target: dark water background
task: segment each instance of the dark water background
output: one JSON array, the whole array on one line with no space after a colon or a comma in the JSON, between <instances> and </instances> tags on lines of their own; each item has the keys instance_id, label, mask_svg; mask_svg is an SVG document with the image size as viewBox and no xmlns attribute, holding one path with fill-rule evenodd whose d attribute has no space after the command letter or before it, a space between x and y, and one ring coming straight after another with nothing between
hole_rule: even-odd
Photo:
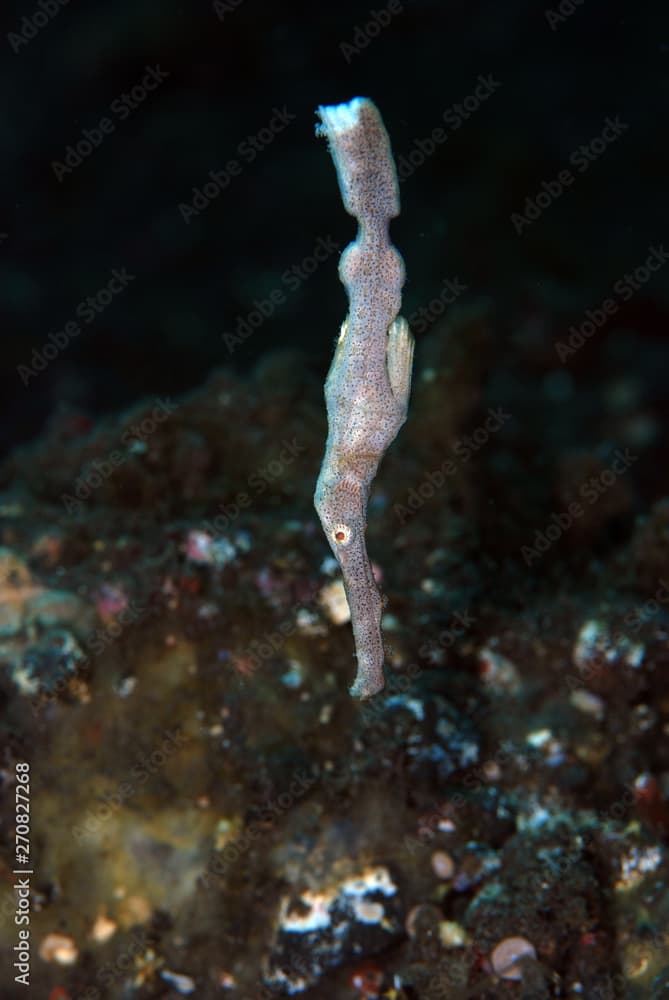
<instances>
[{"instance_id":1,"label":"dark water background","mask_svg":"<svg viewBox=\"0 0 669 1000\"><path fill-rule=\"evenodd\" d=\"M419 162L402 184L402 214L392 230L408 264L404 311L409 316L441 291L444 279L458 277L470 296L491 295L500 313L544 305L572 310L575 318L604 299L613 284L667 236L666 189L669 167L666 137L669 48L666 7L660 3L554 4L399 0L393 5L230 2L83 4L44 0L44 9L32 3L3 5L0 67L3 176L0 215L0 310L3 345L0 439L2 450L34 438L59 406L89 415L118 410L144 396L188 390L223 364L246 370L272 348L296 345L319 380L324 376L345 304L332 251L306 280L294 278L321 239L345 246L354 224L342 211L330 157L313 135L317 105L371 96L382 111L397 157ZM574 183L519 236L510 217L562 171L582 144L592 142L616 115L628 128L582 171L573 165ZM105 287L115 267L135 276L36 377L20 377L19 366L34 364L33 353L76 317L79 304ZM657 379L659 341L666 336L666 274L659 273L634 300L637 345ZM186 221L184 205L232 160L238 163L224 190ZM275 291L275 303L253 335L231 346L222 334L249 329L241 324ZM102 140L66 173L56 167L86 131ZM494 90L467 119L453 108L475 93L481 78L494 81ZM141 83L149 67L165 78L128 107L122 96ZM420 162L420 150L450 109L445 140Z\"/></svg>"}]
</instances>

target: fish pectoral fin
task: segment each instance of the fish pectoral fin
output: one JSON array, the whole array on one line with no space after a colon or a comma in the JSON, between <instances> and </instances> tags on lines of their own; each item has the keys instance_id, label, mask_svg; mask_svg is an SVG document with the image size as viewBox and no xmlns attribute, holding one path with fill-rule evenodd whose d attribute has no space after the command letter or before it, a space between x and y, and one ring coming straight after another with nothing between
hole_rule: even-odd
<instances>
[{"instance_id":1,"label":"fish pectoral fin","mask_svg":"<svg viewBox=\"0 0 669 1000\"><path fill-rule=\"evenodd\" d=\"M335 349L330 371L335 371L344 346L346 336L349 324L348 315L342 324L335 343Z\"/></svg>"},{"instance_id":2,"label":"fish pectoral fin","mask_svg":"<svg viewBox=\"0 0 669 1000\"><path fill-rule=\"evenodd\" d=\"M343 322L341 326L337 341L337 346L342 343L346 335L348 329L349 321L348 315Z\"/></svg>"},{"instance_id":3,"label":"fish pectoral fin","mask_svg":"<svg viewBox=\"0 0 669 1000\"><path fill-rule=\"evenodd\" d=\"M388 328L388 341L386 355L386 363L390 385L394 398L405 415L409 400L414 349L414 339L407 322L404 318L398 316Z\"/></svg>"}]
</instances>

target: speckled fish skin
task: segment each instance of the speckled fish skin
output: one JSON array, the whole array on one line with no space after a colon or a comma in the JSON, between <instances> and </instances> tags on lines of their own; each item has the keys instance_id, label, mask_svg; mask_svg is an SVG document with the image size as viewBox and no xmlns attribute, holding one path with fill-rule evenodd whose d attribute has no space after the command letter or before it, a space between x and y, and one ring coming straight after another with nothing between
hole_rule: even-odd
<instances>
[{"instance_id":1,"label":"speckled fish skin","mask_svg":"<svg viewBox=\"0 0 669 1000\"><path fill-rule=\"evenodd\" d=\"M342 327L325 387L329 430L324 459L313 499L328 541L340 566L350 610L357 655L357 675L349 693L355 697L368 698L384 688L382 625L383 601L375 582L365 544L366 514L370 486L383 456L407 417L414 343L406 321L398 316L405 273L402 257L390 241L388 230L389 220L399 214L399 188L388 136L377 108L368 98L356 98L347 104L318 108L322 124L316 131L327 137L337 171L344 207L359 220L358 238L345 249L340 261L339 274L349 297L349 313Z\"/></svg>"}]
</instances>

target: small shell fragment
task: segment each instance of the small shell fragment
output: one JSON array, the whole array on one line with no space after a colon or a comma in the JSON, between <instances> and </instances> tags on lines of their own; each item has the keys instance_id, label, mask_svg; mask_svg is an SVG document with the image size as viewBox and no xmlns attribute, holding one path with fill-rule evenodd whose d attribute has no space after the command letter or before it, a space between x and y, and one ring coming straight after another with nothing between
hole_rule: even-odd
<instances>
[{"instance_id":1,"label":"small shell fragment","mask_svg":"<svg viewBox=\"0 0 669 1000\"><path fill-rule=\"evenodd\" d=\"M441 921L439 925L439 938L441 945L445 948L455 948L464 947L467 942L467 935L465 930L459 923L452 921Z\"/></svg>"},{"instance_id":2,"label":"small shell fragment","mask_svg":"<svg viewBox=\"0 0 669 1000\"><path fill-rule=\"evenodd\" d=\"M70 965L75 963L78 957L78 949L73 939L65 935L57 933L50 933L42 941L39 948L39 955L44 961L51 962L55 962L61 965Z\"/></svg>"},{"instance_id":3,"label":"small shell fragment","mask_svg":"<svg viewBox=\"0 0 669 1000\"><path fill-rule=\"evenodd\" d=\"M602 698L584 689L576 689L570 693L570 704L579 711L590 715L598 721L602 721L605 714L605 707Z\"/></svg>"},{"instance_id":4,"label":"small shell fragment","mask_svg":"<svg viewBox=\"0 0 669 1000\"><path fill-rule=\"evenodd\" d=\"M494 949L491 954L491 962L495 973L503 979L518 981L522 980L522 967L519 961L527 958L536 960L536 952L534 947L527 939L520 937L509 937L501 941Z\"/></svg>"},{"instance_id":5,"label":"small shell fragment","mask_svg":"<svg viewBox=\"0 0 669 1000\"><path fill-rule=\"evenodd\" d=\"M170 984L176 991L182 995L189 995L194 992L196 985L192 978L183 974L173 972L167 969L163 969L160 973L161 978Z\"/></svg>"},{"instance_id":6,"label":"small shell fragment","mask_svg":"<svg viewBox=\"0 0 669 1000\"><path fill-rule=\"evenodd\" d=\"M116 922L112 920L102 913L97 916L89 937L98 943L104 943L111 939L116 932L117 928Z\"/></svg>"},{"instance_id":7,"label":"small shell fragment","mask_svg":"<svg viewBox=\"0 0 669 1000\"><path fill-rule=\"evenodd\" d=\"M431 865L434 873L439 879L448 880L453 877L455 870L455 864L450 854L444 851L435 851L431 858Z\"/></svg>"}]
</instances>

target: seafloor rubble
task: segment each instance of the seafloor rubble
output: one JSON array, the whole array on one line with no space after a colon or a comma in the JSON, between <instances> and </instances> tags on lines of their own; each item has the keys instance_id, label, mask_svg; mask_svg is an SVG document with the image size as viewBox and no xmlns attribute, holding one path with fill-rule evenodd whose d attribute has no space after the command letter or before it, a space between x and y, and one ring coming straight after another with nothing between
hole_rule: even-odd
<instances>
[{"instance_id":1,"label":"seafloor rubble","mask_svg":"<svg viewBox=\"0 0 669 1000\"><path fill-rule=\"evenodd\" d=\"M31 994L55 1000L198 997L255 1000L273 995L396 1000L580 997L610 1000L669 996L669 680L669 511L666 455L659 435L667 407L626 329L565 362L555 357L561 322L538 304L503 324L482 304L460 310L421 344L410 419L382 466L370 507L369 546L386 597L387 691L367 703L352 701L346 691L355 671L345 598L310 501L326 435L322 386L293 354L266 358L248 379L223 370L187 399L151 399L123 417L93 424L83 413L59 413L37 444L13 455L0 468L0 655L2 662L3 893L0 902L3 983L11 983L15 938L13 876L15 762L31 765Z\"/></svg>"}]
</instances>

